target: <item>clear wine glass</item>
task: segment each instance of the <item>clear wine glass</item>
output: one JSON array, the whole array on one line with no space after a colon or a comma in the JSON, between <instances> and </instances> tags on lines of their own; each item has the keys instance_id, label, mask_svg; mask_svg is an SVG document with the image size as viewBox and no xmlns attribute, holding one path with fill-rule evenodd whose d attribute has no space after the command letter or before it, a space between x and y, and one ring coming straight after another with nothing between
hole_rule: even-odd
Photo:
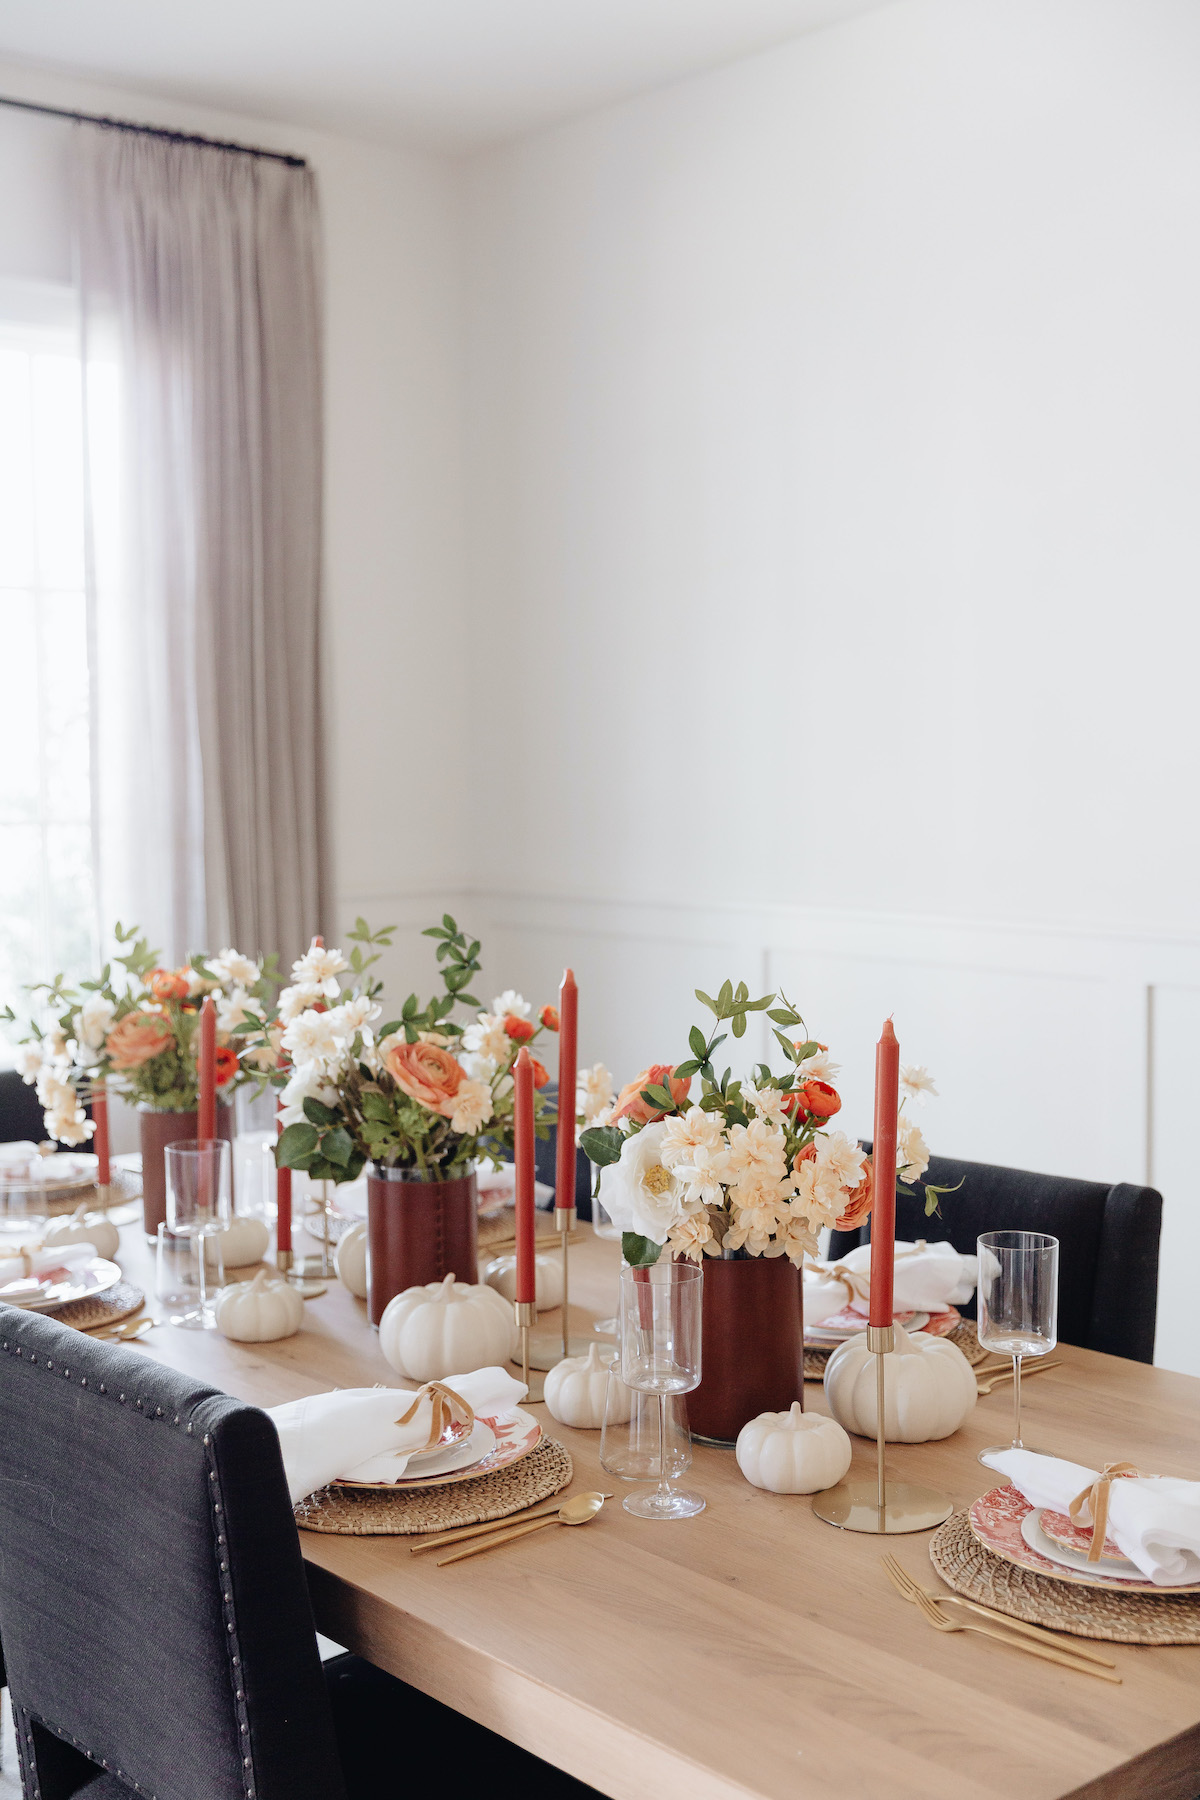
<instances>
[{"instance_id":1,"label":"clear wine glass","mask_svg":"<svg viewBox=\"0 0 1200 1800\"><path fill-rule=\"evenodd\" d=\"M47 1181L13 1177L0 1179L0 1235L20 1238L28 1248L40 1243L48 1223L48 1185Z\"/></svg>"},{"instance_id":2,"label":"clear wine glass","mask_svg":"<svg viewBox=\"0 0 1200 1800\"><path fill-rule=\"evenodd\" d=\"M167 1222L170 1233L195 1239L198 1274L198 1305L172 1322L193 1329L214 1329L216 1325L215 1306L207 1291L206 1239L229 1227L231 1212L231 1156L229 1143L224 1138L204 1141L186 1140L167 1145L165 1153Z\"/></svg>"},{"instance_id":3,"label":"clear wine glass","mask_svg":"<svg viewBox=\"0 0 1200 1800\"><path fill-rule=\"evenodd\" d=\"M667 1412L669 1398L696 1389L701 1378L701 1327L703 1271L693 1263L662 1261L646 1268L622 1268L620 1282L620 1374L625 1384L636 1392L652 1394L658 1397L658 1487L652 1492L630 1494L623 1503L625 1510L641 1518L668 1520L691 1516L703 1510L706 1504L701 1495L672 1487Z\"/></svg>"},{"instance_id":4,"label":"clear wine glass","mask_svg":"<svg viewBox=\"0 0 1200 1800\"><path fill-rule=\"evenodd\" d=\"M998 1231L978 1236L978 1340L991 1353L1013 1357L1014 1433L1011 1446L993 1446L981 1452L979 1461L1008 1448L1024 1448L1021 1430L1021 1365L1023 1358L1047 1356L1057 1345L1058 1271L1059 1241L1050 1235L1025 1231Z\"/></svg>"},{"instance_id":5,"label":"clear wine glass","mask_svg":"<svg viewBox=\"0 0 1200 1800\"><path fill-rule=\"evenodd\" d=\"M592 1228L594 1236L604 1239L620 1242L622 1234L620 1227L615 1224L599 1197L594 1194L592 1198ZM619 1317L615 1315L595 1321L593 1329L598 1335L613 1336L617 1334L619 1327Z\"/></svg>"}]
</instances>

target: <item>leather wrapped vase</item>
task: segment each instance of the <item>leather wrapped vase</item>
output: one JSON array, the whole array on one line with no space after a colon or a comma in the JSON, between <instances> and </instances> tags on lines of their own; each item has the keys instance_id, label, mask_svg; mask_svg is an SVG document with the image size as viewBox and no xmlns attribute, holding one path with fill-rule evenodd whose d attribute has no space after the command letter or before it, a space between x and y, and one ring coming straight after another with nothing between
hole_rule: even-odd
<instances>
[{"instance_id":1,"label":"leather wrapped vase","mask_svg":"<svg viewBox=\"0 0 1200 1800\"><path fill-rule=\"evenodd\" d=\"M702 1304L702 1380L686 1398L693 1436L721 1444L733 1445L742 1426L762 1412L787 1410L798 1400L803 1407L803 1305L801 1272L786 1257L705 1259Z\"/></svg>"},{"instance_id":2,"label":"leather wrapped vase","mask_svg":"<svg viewBox=\"0 0 1200 1800\"><path fill-rule=\"evenodd\" d=\"M442 1181L423 1180L410 1168L390 1168L375 1163L368 1174L368 1319L377 1326L390 1299L409 1287L436 1282L453 1273L459 1281L474 1285L479 1281L477 1261L477 1191L475 1174Z\"/></svg>"},{"instance_id":3,"label":"leather wrapped vase","mask_svg":"<svg viewBox=\"0 0 1200 1800\"><path fill-rule=\"evenodd\" d=\"M146 1236L152 1241L156 1240L158 1225L166 1222L166 1189L164 1152L169 1143L197 1139L198 1115L196 1111L180 1112L141 1107L138 1112L142 1162L143 1212ZM217 1135L232 1143L234 1136L234 1108L219 1102L216 1108Z\"/></svg>"}]
</instances>

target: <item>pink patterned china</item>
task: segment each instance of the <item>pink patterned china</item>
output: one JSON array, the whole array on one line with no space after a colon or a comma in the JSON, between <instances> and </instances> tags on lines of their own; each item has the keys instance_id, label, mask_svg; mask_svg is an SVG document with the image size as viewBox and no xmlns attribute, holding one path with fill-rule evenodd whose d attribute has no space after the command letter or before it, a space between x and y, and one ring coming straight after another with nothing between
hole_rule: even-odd
<instances>
[{"instance_id":1,"label":"pink patterned china","mask_svg":"<svg viewBox=\"0 0 1200 1800\"><path fill-rule=\"evenodd\" d=\"M1038 1521L1042 1534L1055 1546L1087 1557L1092 1544L1092 1531L1090 1525L1081 1527L1074 1524L1068 1515L1048 1508L1042 1508ZM1129 1561L1111 1538L1106 1538L1101 1554L1101 1561L1125 1564Z\"/></svg>"},{"instance_id":2,"label":"pink patterned china","mask_svg":"<svg viewBox=\"0 0 1200 1800\"><path fill-rule=\"evenodd\" d=\"M39 1277L29 1276L9 1281L0 1287L0 1302L33 1311L51 1312L77 1300L96 1297L116 1285L122 1278L121 1270L114 1262L97 1257L79 1267L47 1269Z\"/></svg>"},{"instance_id":3,"label":"pink patterned china","mask_svg":"<svg viewBox=\"0 0 1200 1800\"><path fill-rule=\"evenodd\" d=\"M1200 1593L1200 1584L1172 1586L1151 1582L1137 1573L1131 1576L1090 1573L1073 1562L1059 1561L1058 1556L1074 1558L1076 1552L1056 1551L1056 1547L1040 1533L1036 1510L1015 1486L1003 1486L986 1493L971 1506L968 1516L973 1535L987 1549L1009 1563L1068 1583L1121 1591L1158 1594ZM1034 1548L1026 1534L1027 1522L1029 1535L1045 1544L1045 1551Z\"/></svg>"},{"instance_id":4,"label":"pink patterned china","mask_svg":"<svg viewBox=\"0 0 1200 1800\"><path fill-rule=\"evenodd\" d=\"M436 1473L429 1473L428 1465L410 1463L405 1475L393 1482L357 1482L341 1479L333 1485L346 1487L404 1491L442 1486L474 1478L506 1467L528 1455L541 1440L542 1427L534 1416L519 1407L501 1415L477 1420L477 1426L485 1427L492 1440L491 1447L468 1463ZM474 1433L469 1446L477 1444ZM451 1457L455 1452L440 1452Z\"/></svg>"}]
</instances>

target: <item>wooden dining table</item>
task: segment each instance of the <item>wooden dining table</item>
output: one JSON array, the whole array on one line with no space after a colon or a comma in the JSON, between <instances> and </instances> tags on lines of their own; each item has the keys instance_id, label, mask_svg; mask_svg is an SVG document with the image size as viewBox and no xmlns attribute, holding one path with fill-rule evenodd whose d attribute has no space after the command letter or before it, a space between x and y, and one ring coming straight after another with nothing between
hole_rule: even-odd
<instances>
[{"instance_id":1,"label":"wooden dining table","mask_svg":"<svg viewBox=\"0 0 1200 1800\"><path fill-rule=\"evenodd\" d=\"M565 1428L536 1408L545 1428L569 1449L576 1473L568 1493L597 1488L614 1496L587 1528L542 1530L507 1547L446 1567L409 1551L414 1538L299 1533L319 1631L617 1800L1159 1800L1200 1797L1200 1647L1110 1646L1122 1683L1116 1686L967 1633L939 1634L890 1586L880 1564L887 1550L926 1586L940 1587L928 1557L929 1533L883 1539L840 1531L817 1520L807 1498L761 1492L740 1475L732 1450L697 1445L688 1482L708 1503L700 1516L670 1523L642 1521L621 1509L622 1485L599 1466L599 1433ZM1062 1366L1027 1383L1023 1405L1028 1434L1040 1446L1090 1466L1121 1459L1166 1475L1200 1476L1200 1380L1074 1347L1061 1348ZM262 1407L338 1386L400 1383L385 1361L361 1302L334 1281L306 1305L303 1329L283 1341L252 1345L161 1324L136 1349ZM888 1447L889 1473L939 1488L963 1508L996 1482L976 1453L1009 1435L1012 1390L1004 1383L946 1441ZM618 1248L582 1227L571 1252L572 1330L585 1332L616 1305ZM147 1287L147 1313L157 1317L151 1257L138 1224L123 1228L120 1260L129 1278ZM875 1444L855 1439L852 1476L873 1474ZM826 1411L821 1384L807 1383L807 1405Z\"/></svg>"}]
</instances>

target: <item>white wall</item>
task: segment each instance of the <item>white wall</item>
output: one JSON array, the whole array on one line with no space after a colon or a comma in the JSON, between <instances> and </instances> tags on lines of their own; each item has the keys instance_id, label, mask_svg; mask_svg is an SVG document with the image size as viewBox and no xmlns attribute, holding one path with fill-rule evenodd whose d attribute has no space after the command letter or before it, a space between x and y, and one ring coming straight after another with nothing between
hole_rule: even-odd
<instances>
[{"instance_id":1,"label":"white wall","mask_svg":"<svg viewBox=\"0 0 1200 1800\"><path fill-rule=\"evenodd\" d=\"M620 1067L681 1053L694 984L784 981L846 1065L846 1123L868 1128L870 1046L891 1009L909 1055L933 1065L945 1098L927 1117L935 1149L1066 1173L1162 1183L1167 1197L1160 1360L1200 1371L1187 1320L1185 1262L1200 1255L1200 1200L1190 1142L1195 1083L1184 1054L1200 1023L1194 678L1200 469L1199 10L1187 0L914 0L476 158L465 169L472 618L479 678L474 745L478 878L497 968L542 994L569 956L583 977L581 1048Z\"/></svg>"}]
</instances>

